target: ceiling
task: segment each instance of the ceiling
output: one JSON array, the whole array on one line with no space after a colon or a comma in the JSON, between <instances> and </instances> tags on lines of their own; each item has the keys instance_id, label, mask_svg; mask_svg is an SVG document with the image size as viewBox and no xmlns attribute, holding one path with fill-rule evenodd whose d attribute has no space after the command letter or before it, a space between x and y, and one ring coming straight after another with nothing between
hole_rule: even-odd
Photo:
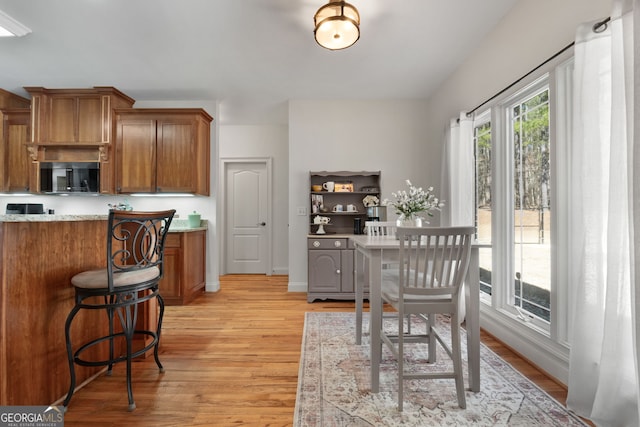
<instances>
[{"instance_id":1,"label":"ceiling","mask_svg":"<svg viewBox=\"0 0 640 427\"><path fill-rule=\"evenodd\" d=\"M19 38L0 38L0 88L26 96L23 86L41 86L49 88L77 88L97 86L114 86L136 100L155 101L214 101L220 102L218 124L253 124L286 123L288 99L400 99L427 98L456 68L518 0L351 0L361 13L361 38L353 47L340 51L329 51L316 44L313 35L313 15L327 0L0 0L0 9L32 30L32 34Z\"/></svg>"}]
</instances>

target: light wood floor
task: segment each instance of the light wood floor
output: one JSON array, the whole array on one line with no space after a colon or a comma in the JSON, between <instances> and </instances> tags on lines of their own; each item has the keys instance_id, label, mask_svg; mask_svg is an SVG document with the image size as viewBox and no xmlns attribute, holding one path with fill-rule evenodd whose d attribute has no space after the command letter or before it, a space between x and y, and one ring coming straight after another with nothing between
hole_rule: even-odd
<instances>
[{"instance_id":1,"label":"light wood floor","mask_svg":"<svg viewBox=\"0 0 640 427\"><path fill-rule=\"evenodd\" d=\"M203 295L187 306L167 307L161 341L161 360L167 372L159 374L152 357L133 365L133 388L137 409L128 413L124 363L115 366L112 377L100 376L75 393L65 416L65 427L84 426L288 426L292 426L304 316L306 311L354 311L354 302L321 302L307 303L305 293L287 293L287 276L233 275L221 277L221 291ZM565 403L566 390L483 331L482 341L512 365L558 400Z\"/></svg>"}]
</instances>

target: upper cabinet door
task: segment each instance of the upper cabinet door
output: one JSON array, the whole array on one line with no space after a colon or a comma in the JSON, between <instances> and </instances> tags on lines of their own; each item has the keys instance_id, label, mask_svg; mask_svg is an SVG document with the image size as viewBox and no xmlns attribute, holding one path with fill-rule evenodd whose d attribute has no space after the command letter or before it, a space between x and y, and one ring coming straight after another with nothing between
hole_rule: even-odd
<instances>
[{"instance_id":1,"label":"upper cabinet door","mask_svg":"<svg viewBox=\"0 0 640 427\"><path fill-rule=\"evenodd\" d=\"M2 150L4 157L1 168L3 179L1 191L18 192L31 191L30 179L33 177L31 168L32 162L26 145L29 139L30 115L30 109L9 109L2 112L3 119L2 134L3 145Z\"/></svg>"},{"instance_id":2,"label":"upper cabinet door","mask_svg":"<svg viewBox=\"0 0 640 427\"><path fill-rule=\"evenodd\" d=\"M135 117L128 118L126 114L120 116L117 122L116 133L116 164L115 168L116 178L116 193L130 193L139 192L148 193L156 191L156 120L151 118Z\"/></svg>"},{"instance_id":3,"label":"upper cabinet door","mask_svg":"<svg viewBox=\"0 0 640 427\"><path fill-rule=\"evenodd\" d=\"M29 141L30 121L30 101L0 88L0 191L17 191L21 192L30 191L29 178L31 159L26 145Z\"/></svg>"},{"instance_id":4,"label":"upper cabinet door","mask_svg":"<svg viewBox=\"0 0 640 427\"><path fill-rule=\"evenodd\" d=\"M210 192L210 125L212 118L203 109L174 109L163 112L159 117L157 124L157 168L156 172L157 192L193 193L208 196Z\"/></svg>"},{"instance_id":5,"label":"upper cabinet door","mask_svg":"<svg viewBox=\"0 0 640 427\"><path fill-rule=\"evenodd\" d=\"M179 118L173 119L161 119L157 125L157 152L156 175L158 192L172 192L193 193L197 192L196 167L196 126L194 120Z\"/></svg>"},{"instance_id":6,"label":"upper cabinet door","mask_svg":"<svg viewBox=\"0 0 640 427\"><path fill-rule=\"evenodd\" d=\"M82 144L109 143L108 121L109 111L108 97L96 96L58 96L49 98L50 122L48 142L62 144L71 143Z\"/></svg>"}]
</instances>

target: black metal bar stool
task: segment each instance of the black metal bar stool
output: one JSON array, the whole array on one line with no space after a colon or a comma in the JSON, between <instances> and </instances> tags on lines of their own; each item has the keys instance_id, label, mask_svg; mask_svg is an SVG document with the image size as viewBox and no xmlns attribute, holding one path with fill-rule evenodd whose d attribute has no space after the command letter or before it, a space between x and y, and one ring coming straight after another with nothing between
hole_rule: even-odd
<instances>
[{"instance_id":1,"label":"black metal bar stool","mask_svg":"<svg viewBox=\"0 0 640 427\"><path fill-rule=\"evenodd\" d=\"M63 404L66 409L76 388L75 365L88 366L108 366L107 375L111 375L113 364L126 361L126 376L129 406L129 412L135 409L131 384L131 360L153 349L155 361L161 372L165 371L158 357L158 347L164 310L164 302L159 292L159 282L163 274L163 258L165 237L176 210L152 212L138 212L110 210L108 218L107 247L107 268L82 272L74 276L71 281L75 289L75 306L68 315L65 325L66 344L71 380L70 387ZM109 321L109 333L74 348L70 332L74 318L82 309L97 310L105 310ZM159 312L156 330L136 330L139 305L155 298L158 300ZM82 352L108 341L109 357L103 360L88 360L81 358ZM136 334L152 338L143 348L133 352L133 338ZM124 339L126 346L125 353L116 352L115 342ZM117 317L120 328L115 323Z\"/></svg>"}]
</instances>

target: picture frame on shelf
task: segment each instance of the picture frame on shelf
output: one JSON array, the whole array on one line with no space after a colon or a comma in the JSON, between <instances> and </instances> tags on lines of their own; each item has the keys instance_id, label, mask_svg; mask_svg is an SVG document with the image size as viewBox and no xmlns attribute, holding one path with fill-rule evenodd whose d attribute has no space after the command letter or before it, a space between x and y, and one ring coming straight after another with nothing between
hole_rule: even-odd
<instances>
[{"instance_id":1,"label":"picture frame on shelf","mask_svg":"<svg viewBox=\"0 0 640 427\"><path fill-rule=\"evenodd\" d=\"M311 201L312 213L319 213L321 212L321 208L323 205L323 195L317 194L311 194Z\"/></svg>"},{"instance_id":2,"label":"picture frame on shelf","mask_svg":"<svg viewBox=\"0 0 640 427\"><path fill-rule=\"evenodd\" d=\"M353 192L354 188L353 183L340 183L336 182L334 191L337 192Z\"/></svg>"}]
</instances>

